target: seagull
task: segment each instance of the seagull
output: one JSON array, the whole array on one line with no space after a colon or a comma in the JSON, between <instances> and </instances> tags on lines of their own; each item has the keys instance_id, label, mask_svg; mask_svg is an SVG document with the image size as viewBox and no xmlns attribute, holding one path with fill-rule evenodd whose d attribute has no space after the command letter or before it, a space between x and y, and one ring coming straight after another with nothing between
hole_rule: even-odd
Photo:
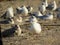
<instances>
[{"instance_id":1,"label":"seagull","mask_svg":"<svg viewBox=\"0 0 60 45\"><path fill-rule=\"evenodd\" d=\"M32 13L31 12L30 17L31 15L36 17L43 16L41 12L39 11L37 11Z\"/></svg>"},{"instance_id":2,"label":"seagull","mask_svg":"<svg viewBox=\"0 0 60 45\"><path fill-rule=\"evenodd\" d=\"M29 6L27 8L29 13L31 13L33 9L33 7Z\"/></svg>"},{"instance_id":3,"label":"seagull","mask_svg":"<svg viewBox=\"0 0 60 45\"><path fill-rule=\"evenodd\" d=\"M56 10L57 8L57 6L56 1L53 1L52 4L53 9L51 10Z\"/></svg>"},{"instance_id":4,"label":"seagull","mask_svg":"<svg viewBox=\"0 0 60 45\"><path fill-rule=\"evenodd\" d=\"M53 1L49 6L48 4L48 7L45 8L53 11L55 11L57 9L57 5L55 1Z\"/></svg>"},{"instance_id":5,"label":"seagull","mask_svg":"<svg viewBox=\"0 0 60 45\"><path fill-rule=\"evenodd\" d=\"M0 17L5 19L9 18L13 18L14 16L13 8L11 7L9 7L5 13Z\"/></svg>"},{"instance_id":6,"label":"seagull","mask_svg":"<svg viewBox=\"0 0 60 45\"><path fill-rule=\"evenodd\" d=\"M10 18L14 17L13 8L11 7L10 6L7 10L6 14L6 18Z\"/></svg>"},{"instance_id":7,"label":"seagull","mask_svg":"<svg viewBox=\"0 0 60 45\"><path fill-rule=\"evenodd\" d=\"M20 14L21 14L23 10L22 11L22 7L17 7L16 10L17 13Z\"/></svg>"},{"instance_id":8,"label":"seagull","mask_svg":"<svg viewBox=\"0 0 60 45\"><path fill-rule=\"evenodd\" d=\"M23 7L17 7L16 9L18 13L19 11L19 13L24 15L28 15L28 8L27 10L26 6L21 6Z\"/></svg>"},{"instance_id":9,"label":"seagull","mask_svg":"<svg viewBox=\"0 0 60 45\"><path fill-rule=\"evenodd\" d=\"M15 32L19 37L21 34L21 29L19 25L14 25L18 28L17 29Z\"/></svg>"},{"instance_id":10,"label":"seagull","mask_svg":"<svg viewBox=\"0 0 60 45\"><path fill-rule=\"evenodd\" d=\"M46 8L48 5L48 4L47 0L42 1L44 2Z\"/></svg>"},{"instance_id":11,"label":"seagull","mask_svg":"<svg viewBox=\"0 0 60 45\"><path fill-rule=\"evenodd\" d=\"M42 13L44 13L46 11L46 7L43 1L42 5L37 9Z\"/></svg>"},{"instance_id":12,"label":"seagull","mask_svg":"<svg viewBox=\"0 0 60 45\"><path fill-rule=\"evenodd\" d=\"M34 21L31 21L31 23L30 27L31 25L30 29L31 31L37 34L40 34L41 30L41 26L38 22Z\"/></svg>"},{"instance_id":13,"label":"seagull","mask_svg":"<svg viewBox=\"0 0 60 45\"><path fill-rule=\"evenodd\" d=\"M45 20L53 20L53 14L49 13L43 16L41 17Z\"/></svg>"},{"instance_id":14,"label":"seagull","mask_svg":"<svg viewBox=\"0 0 60 45\"><path fill-rule=\"evenodd\" d=\"M0 20L0 24L14 24L14 20L12 18L8 18L8 19L1 21Z\"/></svg>"},{"instance_id":15,"label":"seagull","mask_svg":"<svg viewBox=\"0 0 60 45\"><path fill-rule=\"evenodd\" d=\"M21 29L19 25L12 25L11 28L7 29L4 29L6 30L2 32L2 36L5 37L9 36L13 36L14 32L15 33L19 36L21 35Z\"/></svg>"},{"instance_id":16,"label":"seagull","mask_svg":"<svg viewBox=\"0 0 60 45\"><path fill-rule=\"evenodd\" d=\"M38 22L37 18L35 16L31 16L29 20L31 24L31 22Z\"/></svg>"}]
</instances>

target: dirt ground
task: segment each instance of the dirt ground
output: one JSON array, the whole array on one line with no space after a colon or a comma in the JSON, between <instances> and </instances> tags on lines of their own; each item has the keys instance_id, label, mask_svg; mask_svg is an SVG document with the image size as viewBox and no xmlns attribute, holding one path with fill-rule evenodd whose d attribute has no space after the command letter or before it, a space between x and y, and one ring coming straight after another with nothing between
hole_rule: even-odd
<instances>
[{"instance_id":1,"label":"dirt ground","mask_svg":"<svg viewBox=\"0 0 60 45\"><path fill-rule=\"evenodd\" d=\"M7 34L10 36L5 36L4 38L2 35L2 37L3 45L60 45L60 18L59 20L56 16L58 15L56 14L60 12L58 12L54 11L54 20L53 21L47 20L39 20L40 25L41 23L42 28L42 32L41 33L37 35L38 34L32 34L30 30L29 32L29 23L27 22L24 23L24 25L20 25L22 30L22 35L20 36L15 35L17 34L11 34L9 35L10 34L8 33L4 33ZM22 5L26 5L26 6L30 5L34 7L34 11L36 11L39 5L41 4L42 0L24 0L20 1L9 1L11 2L7 1L0 2L0 17L4 14L8 7L12 6L14 9L14 13L16 8L17 7ZM1 28L1 33L7 30L4 29L8 29L11 28L12 25L8 24L0 24L2 29ZM60 5L60 0L55 0L57 2L58 8ZM53 1L53 0L48 0L49 3ZM2 19L0 18L0 20L4 20ZM24 21L24 18L23 19Z\"/></svg>"}]
</instances>

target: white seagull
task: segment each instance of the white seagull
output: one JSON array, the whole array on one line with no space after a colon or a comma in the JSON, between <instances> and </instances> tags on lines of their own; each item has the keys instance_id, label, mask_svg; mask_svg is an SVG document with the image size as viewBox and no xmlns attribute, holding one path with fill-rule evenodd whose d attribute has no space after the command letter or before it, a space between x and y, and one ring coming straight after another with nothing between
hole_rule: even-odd
<instances>
[{"instance_id":1,"label":"white seagull","mask_svg":"<svg viewBox=\"0 0 60 45\"><path fill-rule=\"evenodd\" d=\"M37 18L35 16L31 16L29 20L31 24L31 22L38 22Z\"/></svg>"},{"instance_id":2,"label":"white seagull","mask_svg":"<svg viewBox=\"0 0 60 45\"><path fill-rule=\"evenodd\" d=\"M30 30L35 33L38 34L40 34L41 30L41 26L38 22L34 21L31 21L31 25Z\"/></svg>"},{"instance_id":3,"label":"white seagull","mask_svg":"<svg viewBox=\"0 0 60 45\"><path fill-rule=\"evenodd\" d=\"M44 3L44 1L40 7L39 6L39 10L42 14L43 13L46 11L46 7Z\"/></svg>"},{"instance_id":4,"label":"white seagull","mask_svg":"<svg viewBox=\"0 0 60 45\"><path fill-rule=\"evenodd\" d=\"M55 0L52 2L52 5L53 9L51 10L56 10L57 9L57 5Z\"/></svg>"},{"instance_id":5,"label":"white seagull","mask_svg":"<svg viewBox=\"0 0 60 45\"><path fill-rule=\"evenodd\" d=\"M46 7L48 6L48 4L47 0L42 1L44 2Z\"/></svg>"},{"instance_id":6,"label":"white seagull","mask_svg":"<svg viewBox=\"0 0 60 45\"><path fill-rule=\"evenodd\" d=\"M6 18L10 18L14 17L14 15L13 8L11 6L9 9L8 7L6 14Z\"/></svg>"},{"instance_id":7,"label":"white seagull","mask_svg":"<svg viewBox=\"0 0 60 45\"><path fill-rule=\"evenodd\" d=\"M28 15L28 8L27 10L26 6L21 6L23 7L17 7L17 12L24 15Z\"/></svg>"},{"instance_id":8,"label":"white seagull","mask_svg":"<svg viewBox=\"0 0 60 45\"><path fill-rule=\"evenodd\" d=\"M49 13L41 17L44 19L47 20L53 20L53 14Z\"/></svg>"},{"instance_id":9,"label":"white seagull","mask_svg":"<svg viewBox=\"0 0 60 45\"><path fill-rule=\"evenodd\" d=\"M31 13L33 9L33 7L29 6L27 8L29 13Z\"/></svg>"}]
</instances>

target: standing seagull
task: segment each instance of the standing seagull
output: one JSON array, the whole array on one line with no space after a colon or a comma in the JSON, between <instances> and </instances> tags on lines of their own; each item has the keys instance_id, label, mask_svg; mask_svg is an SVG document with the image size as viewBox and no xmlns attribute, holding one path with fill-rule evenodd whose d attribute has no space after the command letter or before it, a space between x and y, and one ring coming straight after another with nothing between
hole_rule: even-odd
<instances>
[{"instance_id":1,"label":"standing seagull","mask_svg":"<svg viewBox=\"0 0 60 45\"><path fill-rule=\"evenodd\" d=\"M56 1L53 1L52 4L53 9L51 10L56 10L57 8L57 6Z\"/></svg>"},{"instance_id":2,"label":"standing seagull","mask_svg":"<svg viewBox=\"0 0 60 45\"><path fill-rule=\"evenodd\" d=\"M6 18L10 18L14 17L13 8L11 6L9 9L8 7L6 14Z\"/></svg>"},{"instance_id":3,"label":"standing seagull","mask_svg":"<svg viewBox=\"0 0 60 45\"><path fill-rule=\"evenodd\" d=\"M41 6L38 8L41 13L44 13L46 11L46 7L44 3L44 1Z\"/></svg>"},{"instance_id":4,"label":"standing seagull","mask_svg":"<svg viewBox=\"0 0 60 45\"><path fill-rule=\"evenodd\" d=\"M28 15L28 8L27 10L26 6L24 6L16 8L17 12L19 12L19 13L24 15Z\"/></svg>"},{"instance_id":5,"label":"standing seagull","mask_svg":"<svg viewBox=\"0 0 60 45\"><path fill-rule=\"evenodd\" d=\"M30 30L35 33L38 34L41 32L41 26L38 22L34 21L29 22L31 23L31 27Z\"/></svg>"},{"instance_id":6,"label":"standing seagull","mask_svg":"<svg viewBox=\"0 0 60 45\"><path fill-rule=\"evenodd\" d=\"M46 7L48 6L48 4L47 0L42 1L44 2Z\"/></svg>"},{"instance_id":7,"label":"standing seagull","mask_svg":"<svg viewBox=\"0 0 60 45\"><path fill-rule=\"evenodd\" d=\"M25 15L28 15L28 10L24 5L22 8L23 11L21 12Z\"/></svg>"},{"instance_id":8,"label":"standing seagull","mask_svg":"<svg viewBox=\"0 0 60 45\"><path fill-rule=\"evenodd\" d=\"M46 6L46 9L51 10L53 11L57 9L57 5L55 1L53 1L50 5L49 4L47 8Z\"/></svg>"}]
</instances>

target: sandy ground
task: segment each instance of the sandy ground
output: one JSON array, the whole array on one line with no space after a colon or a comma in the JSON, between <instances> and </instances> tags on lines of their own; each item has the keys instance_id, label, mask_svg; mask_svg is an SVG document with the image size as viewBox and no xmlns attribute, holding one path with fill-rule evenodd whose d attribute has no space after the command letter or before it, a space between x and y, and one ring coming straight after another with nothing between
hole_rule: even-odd
<instances>
[{"instance_id":1,"label":"sandy ground","mask_svg":"<svg viewBox=\"0 0 60 45\"><path fill-rule=\"evenodd\" d=\"M18 37L16 34L12 34L8 36L4 37L2 36L3 45L60 45L60 19L56 18L57 14L58 13L60 12L54 12L54 20L52 21L46 20L48 21L43 20L39 20L39 22L42 26L42 31L39 35L35 34L32 34L30 30L29 32L29 23L25 22L25 24L24 25L20 25L22 30L22 34L24 34ZM38 6L40 5L42 0L28 0L30 1L27 0L25 1L12 1L8 2L10 1L4 2L0 2L0 16L2 16L5 12L8 7L12 6L14 8L14 12L17 6L26 5L26 6L30 5L34 7L34 11L36 11ZM2 29L1 28L1 32L7 31L4 29L8 29L12 26L8 24L9 25L3 24L4 25L0 24ZM56 0L58 6L60 6L60 0ZM50 0L47 2L51 2L54 0ZM6 33L4 34L8 34L10 33ZM0 20L2 20L1 18ZM23 19L24 21L24 18Z\"/></svg>"}]
</instances>

